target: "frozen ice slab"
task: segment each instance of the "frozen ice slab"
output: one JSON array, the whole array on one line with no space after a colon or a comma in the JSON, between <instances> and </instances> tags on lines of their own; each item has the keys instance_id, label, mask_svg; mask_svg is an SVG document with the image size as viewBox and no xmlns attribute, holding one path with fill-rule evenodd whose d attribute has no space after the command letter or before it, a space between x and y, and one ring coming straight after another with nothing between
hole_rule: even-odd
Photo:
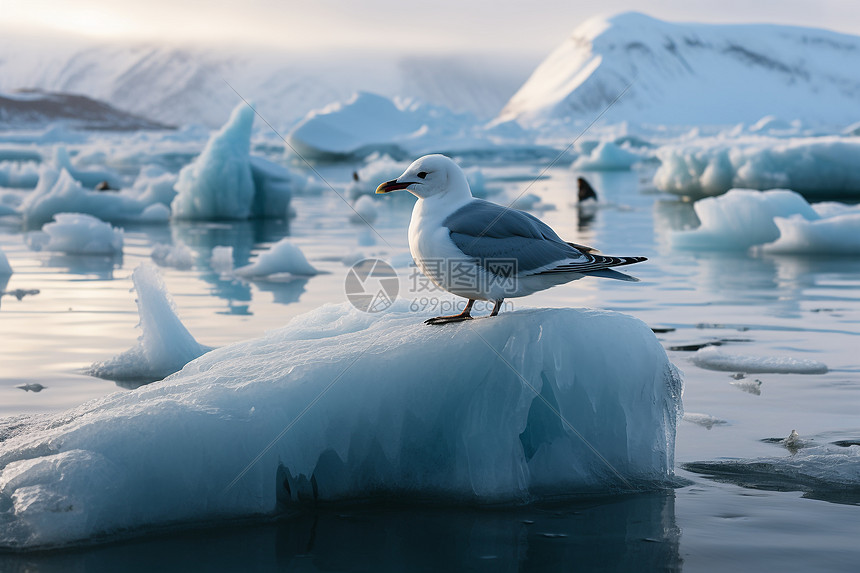
<instances>
[{"instance_id":1,"label":"frozen ice slab","mask_svg":"<svg viewBox=\"0 0 860 573\"><path fill-rule=\"evenodd\" d=\"M260 338L226 346L207 353L164 381L97 399L0 440L0 547L28 548L64 544L132 528L272 513L302 502L397 498L398 502L513 503L585 493L664 487L673 479L675 430L680 410L681 380L658 340L644 323L624 314L586 309L530 309L438 328L421 324L425 317L408 311L408 301L399 301L384 314L363 313L346 304L323 306Z\"/></svg>"}]
</instances>

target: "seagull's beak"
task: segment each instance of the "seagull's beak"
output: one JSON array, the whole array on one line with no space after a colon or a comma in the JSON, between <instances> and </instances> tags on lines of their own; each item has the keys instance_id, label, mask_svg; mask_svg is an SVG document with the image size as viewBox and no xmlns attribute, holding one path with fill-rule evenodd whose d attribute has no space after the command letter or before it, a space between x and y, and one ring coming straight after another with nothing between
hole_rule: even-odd
<instances>
[{"instance_id":1,"label":"seagull's beak","mask_svg":"<svg viewBox=\"0 0 860 573\"><path fill-rule=\"evenodd\" d=\"M382 194L405 189L414 183L412 182L400 182L396 179L380 184L376 190L376 194Z\"/></svg>"}]
</instances>

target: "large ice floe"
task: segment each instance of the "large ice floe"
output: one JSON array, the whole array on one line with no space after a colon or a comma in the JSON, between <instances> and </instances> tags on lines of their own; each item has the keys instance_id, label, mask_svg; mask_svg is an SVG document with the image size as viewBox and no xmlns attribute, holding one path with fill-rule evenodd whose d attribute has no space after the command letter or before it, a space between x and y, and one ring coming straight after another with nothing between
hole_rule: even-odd
<instances>
[{"instance_id":1,"label":"large ice floe","mask_svg":"<svg viewBox=\"0 0 860 573\"><path fill-rule=\"evenodd\" d=\"M27 225L33 227L49 222L57 213L70 212L84 213L110 222L163 220L162 216L156 217L155 213L165 207L158 203L159 195L156 191L149 191L151 187L144 185L119 192L99 192L86 189L64 169L58 170L44 163L40 169L39 180L35 189L27 194L21 204L19 209Z\"/></svg>"},{"instance_id":2,"label":"large ice floe","mask_svg":"<svg viewBox=\"0 0 860 573\"><path fill-rule=\"evenodd\" d=\"M127 351L105 361L93 364L87 371L92 375L122 382L148 382L161 379L181 369L185 364L212 349L197 342L181 322L176 313L173 302L156 268L150 264L141 264L132 274L142 333L137 344Z\"/></svg>"},{"instance_id":3,"label":"large ice floe","mask_svg":"<svg viewBox=\"0 0 860 573\"><path fill-rule=\"evenodd\" d=\"M456 113L442 106L436 106L413 100L393 100L370 92L357 92L348 101L335 103L311 112L291 130L288 136L288 143L298 155L312 161L351 161L364 158L376 153L401 158L424 155L428 152L445 152L451 154L467 154L491 151L496 154L531 157L536 153L546 153L546 148L535 144L519 126L504 123L485 126L469 113Z\"/></svg>"},{"instance_id":4,"label":"large ice floe","mask_svg":"<svg viewBox=\"0 0 860 573\"><path fill-rule=\"evenodd\" d=\"M657 155L662 162L653 179L658 189L675 194L697 197L719 195L732 188L767 189L789 188L809 198L830 199L860 197L860 171L856 167L860 161L860 137L843 137L837 136L792 138L750 137L723 137L698 139L691 143L671 144L658 150Z\"/></svg>"},{"instance_id":5,"label":"large ice floe","mask_svg":"<svg viewBox=\"0 0 860 573\"><path fill-rule=\"evenodd\" d=\"M30 548L60 545L137 528L271 514L301 503L394 499L402 503L445 499L449 503L514 503L579 494L662 487L672 483L675 433L682 390L680 376L651 330L637 319L617 313L583 309L532 309L441 328L430 328L400 300L383 314L362 313L348 304L323 306L262 337L213 350L163 381L94 400L74 409L6 432L0 423L0 548Z\"/></svg>"},{"instance_id":6,"label":"large ice floe","mask_svg":"<svg viewBox=\"0 0 860 573\"><path fill-rule=\"evenodd\" d=\"M255 116L255 110L244 102L235 108L226 124L210 138L200 156L181 170L175 187L177 194L171 205L173 217L181 219L247 219L251 217L266 218L287 218L291 193L291 185L300 182L286 168L250 154L252 129Z\"/></svg>"},{"instance_id":7,"label":"large ice floe","mask_svg":"<svg viewBox=\"0 0 860 573\"><path fill-rule=\"evenodd\" d=\"M676 248L698 250L744 250L754 247L765 252L789 254L808 254L853 255L860 254L860 206L831 202L825 202L811 205L800 195L790 190L773 190L764 192L740 189L734 189L721 196L702 199L694 203L694 210L700 221L700 227L690 230L673 231L670 235L671 245Z\"/></svg>"}]
</instances>

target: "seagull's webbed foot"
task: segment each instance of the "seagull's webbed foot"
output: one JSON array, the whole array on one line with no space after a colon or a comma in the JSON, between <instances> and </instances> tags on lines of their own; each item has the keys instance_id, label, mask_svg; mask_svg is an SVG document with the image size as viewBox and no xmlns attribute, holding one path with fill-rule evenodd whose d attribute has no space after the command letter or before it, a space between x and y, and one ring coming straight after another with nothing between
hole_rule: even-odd
<instances>
[{"instance_id":1,"label":"seagull's webbed foot","mask_svg":"<svg viewBox=\"0 0 860 573\"><path fill-rule=\"evenodd\" d=\"M438 325L469 320L473 318L470 313L475 300L471 298L462 312L456 315L442 316L426 319L425 324L432 325Z\"/></svg>"}]
</instances>

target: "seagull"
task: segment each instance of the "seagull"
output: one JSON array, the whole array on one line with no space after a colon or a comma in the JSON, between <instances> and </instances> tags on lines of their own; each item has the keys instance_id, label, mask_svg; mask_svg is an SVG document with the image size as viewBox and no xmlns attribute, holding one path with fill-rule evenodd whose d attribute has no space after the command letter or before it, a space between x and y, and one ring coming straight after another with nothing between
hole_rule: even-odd
<instances>
[{"instance_id":1,"label":"seagull","mask_svg":"<svg viewBox=\"0 0 860 573\"><path fill-rule=\"evenodd\" d=\"M435 154L418 158L396 179L380 184L376 190L377 195L405 189L418 198L413 210L408 232L410 251L418 267L438 287L469 300L461 314L428 318L426 324L445 324L472 319L471 310L476 299L495 303L490 316L497 315L505 298L520 297L588 276L634 281L639 280L609 268L645 261L646 257L612 257L596 254L593 248L564 241L546 224L530 214L473 197L465 174L454 161L443 155Z\"/></svg>"}]
</instances>

